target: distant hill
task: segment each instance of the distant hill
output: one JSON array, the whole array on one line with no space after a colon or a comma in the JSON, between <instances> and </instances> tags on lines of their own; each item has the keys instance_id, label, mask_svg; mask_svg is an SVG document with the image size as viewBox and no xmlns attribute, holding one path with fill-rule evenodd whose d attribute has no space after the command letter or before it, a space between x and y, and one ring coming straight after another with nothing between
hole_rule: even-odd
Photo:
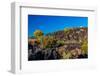
<instances>
[{"instance_id":1,"label":"distant hill","mask_svg":"<svg viewBox=\"0 0 100 76\"><path fill-rule=\"evenodd\" d=\"M88 28L84 27L80 27L82 28L70 28L66 30L68 31L61 30L59 31L46 34L46 36L54 36L56 39L61 40L80 40L85 38L85 40L88 36Z\"/></svg>"}]
</instances>

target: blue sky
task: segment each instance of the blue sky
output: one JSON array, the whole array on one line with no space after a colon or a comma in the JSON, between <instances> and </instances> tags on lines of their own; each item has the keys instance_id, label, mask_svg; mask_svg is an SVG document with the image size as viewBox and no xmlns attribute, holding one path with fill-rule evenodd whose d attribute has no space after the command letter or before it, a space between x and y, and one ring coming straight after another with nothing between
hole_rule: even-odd
<instances>
[{"instance_id":1,"label":"blue sky","mask_svg":"<svg viewBox=\"0 0 100 76\"><path fill-rule=\"evenodd\" d=\"M33 36L33 32L36 30L40 30L43 31L44 35L45 34L56 31L61 30L63 30L65 28L70 28L83 26L84 27L88 27L88 17L84 17L74 16L57 16L43 15L28 15L28 36Z\"/></svg>"}]
</instances>

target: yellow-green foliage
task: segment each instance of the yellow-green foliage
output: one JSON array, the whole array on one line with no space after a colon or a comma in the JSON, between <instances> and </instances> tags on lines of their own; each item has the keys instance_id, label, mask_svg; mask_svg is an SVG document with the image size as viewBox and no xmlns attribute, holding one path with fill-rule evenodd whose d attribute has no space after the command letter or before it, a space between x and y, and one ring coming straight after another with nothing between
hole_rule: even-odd
<instances>
[{"instance_id":1,"label":"yellow-green foliage","mask_svg":"<svg viewBox=\"0 0 100 76\"><path fill-rule=\"evenodd\" d=\"M69 52L65 53L67 52L63 51L62 56L63 59L67 59L71 58L71 53Z\"/></svg>"},{"instance_id":2,"label":"yellow-green foliage","mask_svg":"<svg viewBox=\"0 0 100 76\"><path fill-rule=\"evenodd\" d=\"M44 47L51 47L54 43L56 41L54 37L52 36L45 36L43 40L43 43Z\"/></svg>"},{"instance_id":3,"label":"yellow-green foliage","mask_svg":"<svg viewBox=\"0 0 100 76\"><path fill-rule=\"evenodd\" d=\"M59 40L58 39L57 44L62 45L64 45L65 42L63 40Z\"/></svg>"},{"instance_id":4,"label":"yellow-green foliage","mask_svg":"<svg viewBox=\"0 0 100 76\"><path fill-rule=\"evenodd\" d=\"M40 41L41 45L41 47L44 47L42 48L47 47L51 47L52 45L53 43L54 45L55 39L53 36L43 36L43 32L41 30L37 30L34 32L34 36Z\"/></svg>"},{"instance_id":5,"label":"yellow-green foliage","mask_svg":"<svg viewBox=\"0 0 100 76\"><path fill-rule=\"evenodd\" d=\"M69 28L64 28L64 32L67 33L69 30Z\"/></svg>"},{"instance_id":6,"label":"yellow-green foliage","mask_svg":"<svg viewBox=\"0 0 100 76\"><path fill-rule=\"evenodd\" d=\"M83 54L87 54L88 52L88 44L87 40L84 40L81 47L82 51Z\"/></svg>"},{"instance_id":7,"label":"yellow-green foliage","mask_svg":"<svg viewBox=\"0 0 100 76\"><path fill-rule=\"evenodd\" d=\"M36 30L34 33L34 35L41 44L43 43L43 32L40 30Z\"/></svg>"},{"instance_id":8,"label":"yellow-green foliage","mask_svg":"<svg viewBox=\"0 0 100 76\"><path fill-rule=\"evenodd\" d=\"M37 38L43 36L43 32L41 30L37 30L34 32L34 36Z\"/></svg>"}]
</instances>

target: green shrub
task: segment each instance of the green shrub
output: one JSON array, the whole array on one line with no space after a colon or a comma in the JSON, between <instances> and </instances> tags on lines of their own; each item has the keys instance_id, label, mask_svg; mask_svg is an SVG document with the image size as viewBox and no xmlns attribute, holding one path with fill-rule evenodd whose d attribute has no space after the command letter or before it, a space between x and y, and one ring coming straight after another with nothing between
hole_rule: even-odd
<instances>
[{"instance_id":1,"label":"green shrub","mask_svg":"<svg viewBox=\"0 0 100 76\"><path fill-rule=\"evenodd\" d=\"M87 54L88 52L88 42L85 40L84 40L81 46L82 52L83 54Z\"/></svg>"}]
</instances>

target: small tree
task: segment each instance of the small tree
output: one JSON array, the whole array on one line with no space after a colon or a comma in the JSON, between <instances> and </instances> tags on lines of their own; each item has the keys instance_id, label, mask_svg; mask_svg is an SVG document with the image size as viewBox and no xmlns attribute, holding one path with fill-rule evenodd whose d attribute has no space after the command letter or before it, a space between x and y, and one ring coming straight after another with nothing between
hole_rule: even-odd
<instances>
[{"instance_id":1,"label":"small tree","mask_svg":"<svg viewBox=\"0 0 100 76\"><path fill-rule=\"evenodd\" d=\"M43 32L41 30L37 30L34 32L34 36L37 38L41 37L42 35L43 37Z\"/></svg>"},{"instance_id":2,"label":"small tree","mask_svg":"<svg viewBox=\"0 0 100 76\"><path fill-rule=\"evenodd\" d=\"M66 33L70 30L68 28L64 28L64 32Z\"/></svg>"},{"instance_id":3,"label":"small tree","mask_svg":"<svg viewBox=\"0 0 100 76\"><path fill-rule=\"evenodd\" d=\"M41 44L43 48L43 32L40 30L36 30L34 33L34 35L38 40Z\"/></svg>"}]
</instances>

